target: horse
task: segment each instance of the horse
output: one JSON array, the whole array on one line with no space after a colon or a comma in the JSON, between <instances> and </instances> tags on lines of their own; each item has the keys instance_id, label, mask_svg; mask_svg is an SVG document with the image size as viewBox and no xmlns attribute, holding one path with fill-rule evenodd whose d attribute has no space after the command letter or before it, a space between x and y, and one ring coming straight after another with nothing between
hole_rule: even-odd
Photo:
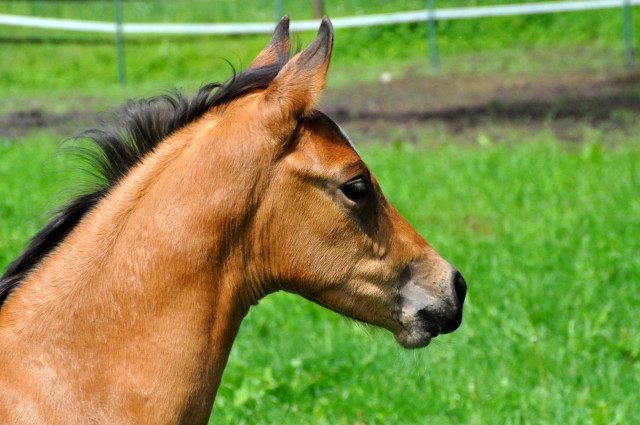
<instances>
[{"instance_id":1,"label":"horse","mask_svg":"<svg viewBox=\"0 0 640 425\"><path fill-rule=\"evenodd\" d=\"M95 144L88 154L102 180L99 185L69 201L31 241L26 250L9 265L0 282L0 423L206 424L235 337L248 310L266 295L280 290L294 293L347 317L387 329L404 348L426 347L434 336L454 331L461 323L466 284L460 273L437 253L386 200L379 185L342 129L314 106L324 85L333 43L333 26L325 16L314 40L296 55L290 56L289 19L286 15L277 25L269 43L247 67L222 84L204 85L190 101L179 92L146 100L130 101L116 117L117 124L80 133Z\"/></svg>"}]
</instances>

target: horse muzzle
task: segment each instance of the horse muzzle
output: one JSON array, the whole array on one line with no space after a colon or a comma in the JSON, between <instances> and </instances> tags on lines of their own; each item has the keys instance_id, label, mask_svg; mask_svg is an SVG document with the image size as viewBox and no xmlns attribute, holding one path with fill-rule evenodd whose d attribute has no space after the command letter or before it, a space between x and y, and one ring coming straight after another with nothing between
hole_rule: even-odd
<instances>
[{"instance_id":1,"label":"horse muzzle","mask_svg":"<svg viewBox=\"0 0 640 425\"><path fill-rule=\"evenodd\" d=\"M412 262L404 272L399 284L398 311L398 320L401 328L393 334L398 343L405 348L420 348L428 345L432 338L440 334L447 334L457 329L461 325L463 305L467 289L466 283L459 271L434 253L438 260L434 263L433 261L420 261Z\"/></svg>"}]
</instances>

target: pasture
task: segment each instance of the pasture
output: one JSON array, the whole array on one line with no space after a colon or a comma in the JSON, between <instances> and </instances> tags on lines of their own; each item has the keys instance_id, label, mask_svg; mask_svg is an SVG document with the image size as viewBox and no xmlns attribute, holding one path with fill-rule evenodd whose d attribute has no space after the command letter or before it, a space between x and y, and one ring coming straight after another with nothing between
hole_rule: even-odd
<instances>
[{"instance_id":1,"label":"pasture","mask_svg":"<svg viewBox=\"0 0 640 425\"><path fill-rule=\"evenodd\" d=\"M640 264L640 151L632 139L612 149L596 141L578 146L560 145L548 131L509 143L469 147L449 146L431 147L375 143L360 149L390 200L433 245L463 271L470 288L462 327L455 333L437 338L427 349L408 352L399 348L389 333L354 325L315 305L289 294L271 294L249 313L234 347L212 415L212 423L505 423L632 424L640 421L636 393L640 382L640 336L638 332ZM36 134L17 143L6 140L0 144L1 214L0 261L5 264L18 253L24 242L46 219L44 212L68 185L70 160L53 155L59 140Z\"/></svg>"},{"instance_id":2,"label":"pasture","mask_svg":"<svg viewBox=\"0 0 640 425\"><path fill-rule=\"evenodd\" d=\"M506 123L491 116L460 131L437 119L422 123L394 121L377 125L352 119L344 124L389 200L430 244L462 272L469 286L462 325L454 334L437 337L427 349L404 351L389 333L351 322L302 298L284 293L272 294L251 309L234 344L209 423L224 424L640 424L640 320L640 115L637 104L640 92L635 78L625 90L629 105L615 109L620 97L603 98L600 105L610 105L606 115L594 120L598 97L584 115L567 123L550 115ZM147 96L175 84L192 91L200 82L224 78L230 71L220 56L245 65L267 40L263 37L231 37L220 40L186 39L131 43L128 53L140 61L128 63L129 86L116 86L113 47L99 42L95 49L73 44L1 45L0 86L6 95L0 101L0 270L4 269L77 185L81 165L71 156L58 153L60 141L95 123L95 119L127 97ZM557 17L508 18L508 25L496 26L494 20L447 24L441 41L451 54L442 58L445 77L429 77L434 85L477 73L506 78L543 75L545 79L571 79L576 66L591 75L611 72L619 55L612 12L593 12L573 21ZM337 31L327 98L322 101L331 115L332 102L358 101L347 89L357 83L359 91L378 93L385 89L374 81L389 67L399 79L426 78L425 41L413 37L411 25L389 30ZM70 6L62 12L74 18L89 18ZM466 45L473 34L484 36L485 44ZM567 60L567 51L578 51L576 60ZM588 31L599 25L603 30L596 36ZM33 122L20 117L38 114ZM551 29L537 39L541 27ZM445 91L434 102L447 100ZM521 43L533 48L521 53ZM638 76L637 68L623 75ZM19 3L4 8L28 7ZM395 63L383 63L391 55Z\"/></svg>"}]
</instances>

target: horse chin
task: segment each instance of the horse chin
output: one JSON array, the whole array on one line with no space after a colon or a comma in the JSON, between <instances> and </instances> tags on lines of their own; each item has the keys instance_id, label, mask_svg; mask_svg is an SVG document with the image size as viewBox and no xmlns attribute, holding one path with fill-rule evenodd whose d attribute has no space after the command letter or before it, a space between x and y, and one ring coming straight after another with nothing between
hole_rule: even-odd
<instances>
[{"instance_id":1,"label":"horse chin","mask_svg":"<svg viewBox=\"0 0 640 425\"><path fill-rule=\"evenodd\" d=\"M394 332L394 336L397 342L405 349L412 349L425 347L430 344L433 337L437 336L436 332L433 333L425 327L417 325L411 326L403 326L398 332Z\"/></svg>"}]
</instances>

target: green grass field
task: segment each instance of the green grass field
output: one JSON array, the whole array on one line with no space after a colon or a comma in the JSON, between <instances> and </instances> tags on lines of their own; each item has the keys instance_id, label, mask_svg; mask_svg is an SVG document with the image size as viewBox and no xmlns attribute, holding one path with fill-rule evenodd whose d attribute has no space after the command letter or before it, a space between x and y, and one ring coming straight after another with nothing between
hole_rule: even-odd
<instances>
[{"instance_id":1,"label":"green grass field","mask_svg":"<svg viewBox=\"0 0 640 425\"><path fill-rule=\"evenodd\" d=\"M392 203L441 254L460 269L470 286L462 326L453 334L439 337L425 350L403 351L388 332L358 325L293 295L272 294L251 310L236 340L210 420L217 424L640 424L640 195L640 120L630 112L626 129L610 134L607 127L588 127L583 143L565 144L547 126L535 131L504 130L498 143L483 135L476 144L428 143L430 132L416 146L381 139L358 147ZM130 38L126 46L128 83L123 88L116 83L115 50L108 37L0 27L0 38L53 37L59 41L51 44L0 43L0 114L33 108L55 112L88 108L100 110L126 98L147 96L176 85L190 92L204 82L225 79L230 73L225 57L238 67L249 62L269 37L188 37ZM621 15L620 10L438 23L442 73L509 75L562 73L575 70L606 70L622 66ZM0 271L17 255L78 180L73 159L56 154L62 135L34 129L25 137L0 140ZM394 75L420 75L429 72L424 24L337 31L328 84L334 87L378 79L382 70L393 69ZM125 18L131 21L257 21L273 19L273 2L264 0L248 2L197 0L188 8L185 2L127 2ZM78 2L0 1L0 12L81 19L112 19L110 2ZM325 1L330 17L422 8L424 1ZM309 7L285 0L285 10L295 19L310 19ZM452 0L437 2L441 7L483 4L480 0ZM96 44L58 42L71 37L98 38ZM634 47L640 48L640 31L634 31ZM314 35L300 34L302 45ZM491 3L513 3L521 0L496 0Z\"/></svg>"},{"instance_id":2,"label":"green grass field","mask_svg":"<svg viewBox=\"0 0 640 425\"><path fill-rule=\"evenodd\" d=\"M640 148L632 140L613 149L594 143L578 147L561 146L548 131L517 143L472 147L445 146L434 148L376 144L360 149L388 197L428 241L463 272L470 288L462 327L453 334L437 338L427 350L403 351L386 331L371 331L290 294L273 294L251 310L235 344L212 415L212 423L381 424L429 423L434 424L639 424L638 391L640 387L640 290ZM64 171L72 163L63 156L53 156L56 142L44 135L34 135L20 143L0 142L0 264L5 265L47 217L43 213L75 174Z\"/></svg>"},{"instance_id":3,"label":"green grass field","mask_svg":"<svg viewBox=\"0 0 640 425\"><path fill-rule=\"evenodd\" d=\"M0 110L10 108L27 100L40 99L42 105L60 104L70 91L122 100L133 92L143 95L154 94L170 85L193 90L204 82L226 79L230 69L225 59L240 68L265 45L268 36L125 36L127 87L118 87L113 36L0 26L0 38L16 40L26 37L53 39L57 43L3 43L0 58L0 92L6 95L0 101ZM437 22L437 40L442 72L447 74L544 73L561 73L578 69L608 70L623 64L622 14L619 9L594 11ZM426 23L337 30L329 85L344 85L359 81L377 80L381 72L392 68L394 75L429 73ZM274 19L274 2L265 0L237 1L124 1L124 20L131 22L244 22L267 21ZM114 15L112 2L42 1L0 2L0 13L61 18L112 21ZM419 9L426 7L423 0L402 1L398 0L381 1L350 0L343 2L326 1L326 13L331 17L347 16ZM309 2L284 1L283 12L291 14L292 21L312 18ZM444 0L436 2L438 7L454 7L489 4L478 0ZM640 32L634 31L631 39L636 50L640 49ZM303 45L313 38L313 33L296 34ZM492 0L490 4L526 2L522 0ZM69 39L86 43L68 43Z\"/></svg>"}]
</instances>

